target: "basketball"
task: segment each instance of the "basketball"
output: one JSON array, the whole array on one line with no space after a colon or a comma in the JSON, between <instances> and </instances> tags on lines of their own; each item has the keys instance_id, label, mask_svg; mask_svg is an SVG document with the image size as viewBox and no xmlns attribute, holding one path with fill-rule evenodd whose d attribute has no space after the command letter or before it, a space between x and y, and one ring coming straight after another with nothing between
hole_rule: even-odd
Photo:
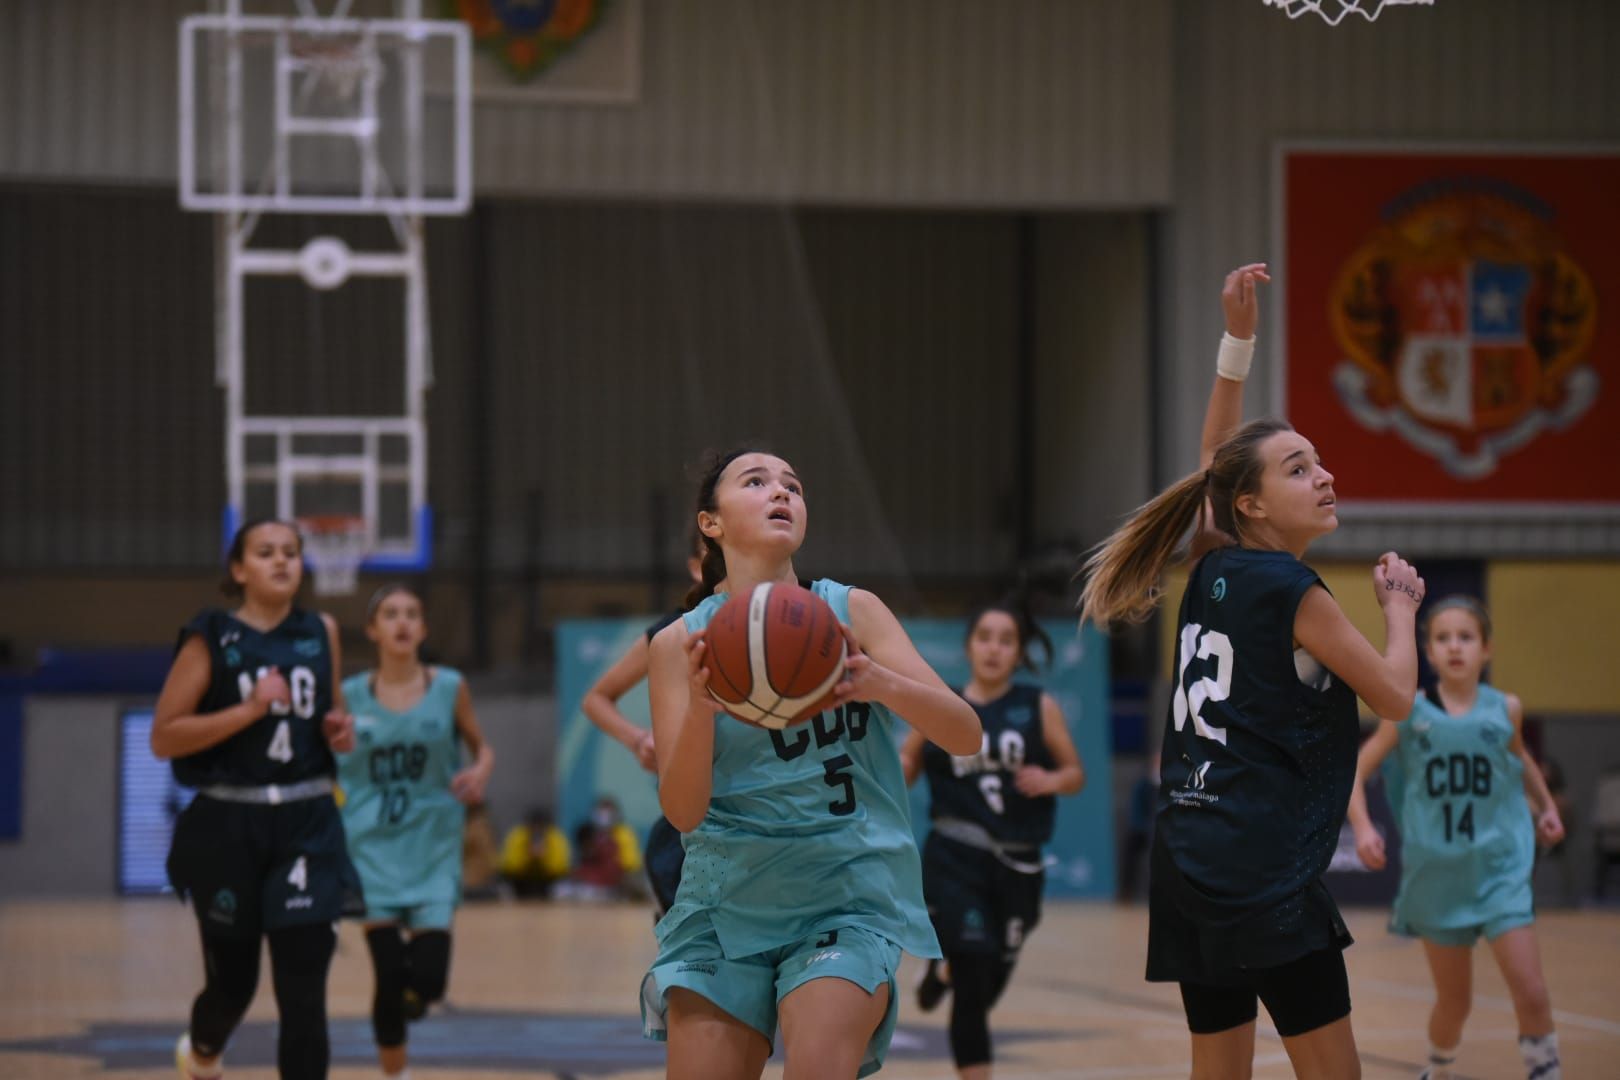
<instances>
[{"instance_id":1,"label":"basketball","mask_svg":"<svg viewBox=\"0 0 1620 1080\"><path fill-rule=\"evenodd\" d=\"M844 636L829 604L809 590L789 583L761 583L747 595L734 596L715 613L707 628L709 692L735 718L777 730L809 718L843 675L846 652Z\"/></svg>"}]
</instances>

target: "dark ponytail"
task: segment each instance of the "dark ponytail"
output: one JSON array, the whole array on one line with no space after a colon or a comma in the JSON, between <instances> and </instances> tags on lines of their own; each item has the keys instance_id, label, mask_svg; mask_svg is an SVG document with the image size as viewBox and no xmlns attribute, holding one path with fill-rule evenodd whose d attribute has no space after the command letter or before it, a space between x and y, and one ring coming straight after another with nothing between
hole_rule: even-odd
<instances>
[{"instance_id":1,"label":"dark ponytail","mask_svg":"<svg viewBox=\"0 0 1620 1080\"><path fill-rule=\"evenodd\" d=\"M752 446L742 446L723 452L711 452L705 455L700 467L695 513L714 513L717 509L716 491L719 479L730 464L743 455L762 451ZM690 588L684 597L684 609L691 610L714 592L717 585L725 579L727 573L724 556L718 543L698 531L702 543L701 558L701 580Z\"/></svg>"},{"instance_id":2,"label":"dark ponytail","mask_svg":"<svg viewBox=\"0 0 1620 1080\"><path fill-rule=\"evenodd\" d=\"M1055 657L1054 647L1049 635L1043 630L1031 611L1027 586L1023 581L1017 588L996 602L983 605L974 611L968 623L967 635L969 640L983 617L988 613L997 612L1008 615L1014 622L1018 636L1019 665L1032 672L1037 672L1043 667L1049 666ZM1041 657L1037 662L1032 645L1039 645Z\"/></svg>"}]
</instances>

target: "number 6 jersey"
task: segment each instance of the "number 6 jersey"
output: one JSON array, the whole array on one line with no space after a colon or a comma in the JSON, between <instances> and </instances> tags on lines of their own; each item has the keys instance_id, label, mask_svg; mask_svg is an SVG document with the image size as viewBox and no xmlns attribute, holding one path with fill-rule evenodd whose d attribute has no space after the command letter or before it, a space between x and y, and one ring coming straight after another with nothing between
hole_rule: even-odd
<instances>
[{"instance_id":1,"label":"number 6 jersey","mask_svg":"<svg viewBox=\"0 0 1620 1080\"><path fill-rule=\"evenodd\" d=\"M292 783L334 773L334 761L321 730L323 717L333 707L332 658L326 626L318 613L295 608L280 624L268 631L259 631L223 609L208 609L195 616L180 632L179 645L194 635L201 637L210 652L211 682L196 710L201 715L233 707L251 698L257 678L275 667L287 681L290 702L273 707L265 715L220 743L173 760L174 779L193 789L216 785L251 786Z\"/></svg>"},{"instance_id":2,"label":"number 6 jersey","mask_svg":"<svg viewBox=\"0 0 1620 1080\"><path fill-rule=\"evenodd\" d=\"M983 705L972 703L984 730L979 754L955 757L931 742L925 744L923 762L929 785L931 819L956 819L981 825L999 843L1039 846L1050 841L1055 820L1056 796L1027 796L1021 793L1015 784L1018 771L1027 764L1050 769L1055 764L1044 741L1041 712L1042 688L1028 684L1013 684L996 700Z\"/></svg>"},{"instance_id":3,"label":"number 6 jersey","mask_svg":"<svg viewBox=\"0 0 1620 1080\"><path fill-rule=\"evenodd\" d=\"M1355 775L1359 730L1354 691L1294 644L1295 615L1307 590L1322 583L1314 571L1287 552L1225 547L1207 553L1191 573L1180 609L1173 700L1162 746L1159 831L1188 888L1181 891L1192 917L1209 926L1233 925L1277 904L1287 905L1329 868Z\"/></svg>"}]
</instances>

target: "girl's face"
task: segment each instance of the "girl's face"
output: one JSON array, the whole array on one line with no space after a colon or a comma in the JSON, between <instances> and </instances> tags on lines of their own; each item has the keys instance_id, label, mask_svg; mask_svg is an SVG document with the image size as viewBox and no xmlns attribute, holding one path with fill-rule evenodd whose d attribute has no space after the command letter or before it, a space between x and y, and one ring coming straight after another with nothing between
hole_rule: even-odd
<instances>
[{"instance_id":1,"label":"girl's face","mask_svg":"<svg viewBox=\"0 0 1620 1080\"><path fill-rule=\"evenodd\" d=\"M1018 625L1012 615L1001 610L984 611L975 624L967 641L967 653L973 678L980 683L996 685L1009 679L1021 660L1021 644Z\"/></svg>"},{"instance_id":2,"label":"girl's face","mask_svg":"<svg viewBox=\"0 0 1620 1080\"><path fill-rule=\"evenodd\" d=\"M245 597L256 602L272 605L290 603L300 588L303 570L301 539L295 529L281 522L267 522L253 528L244 539L241 559L230 562L230 572L233 580L242 587Z\"/></svg>"},{"instance_id":3,"label":"girl's face","mask_svg":"<svg viewBox=\"0 0 1620 1080\"><path fill-rule=\"evenodd\" d=\"M1456 683L1477 682L1491 654L1490 646L1484 639L1478 619L1466 609L1448 608L1437 613L1430 619L1425 647L1426 655L1431 666L1443 680Z\"/></svg>"},{"instance_id":4,"label":"girl's face","mask_svg":"<svg viewBox=\"0 0 1620 1080\"><path fill-rule=\"evenodd\" d=\"M740 456L728 465L715 486L716 511L700 513L699 524L705 534L721 542L723 548L789 557L803 544L807 518L802 484L787 462L770 454L752 453Z\"/></svg>"},{"instance_id":5,"label":"girl's face","mask_svg":"<svg viewBox=\"0 0 1620 1080\"><path fill-rule=\"evenodd\" d=\"M1295 431L1282 431L1268 437L1258 447L1262 468L1258 491L1237 497L1238 518L1246 526L1253 525L1272 533L1286 544L1300 541L1307 542L1337 529L1336 500L1333 488L1334 477L1322 465L1313 445Z\"/></svg>"},{"instance_id":6,"label":"girl's face","mask_svg":"<svg viewBox=\"0 0 1620 1080\"><path fill-rule=\"evenodd\" d=\"M380 652L404 658L414 658L427 634L421 600L410 591L400 590L389 594L379 603L367 627L367 635L376 645Z\"/></svg>"}]
</instances>

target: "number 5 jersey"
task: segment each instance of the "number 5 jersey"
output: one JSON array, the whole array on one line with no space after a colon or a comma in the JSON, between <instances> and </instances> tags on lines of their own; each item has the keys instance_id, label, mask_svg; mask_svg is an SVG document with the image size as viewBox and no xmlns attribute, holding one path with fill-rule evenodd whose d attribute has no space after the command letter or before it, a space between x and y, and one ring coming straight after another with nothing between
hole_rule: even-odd
<instances>
[{"instance_id":1,"label":"number 5 jersey","mask_svg":"<svg viewBox=\"0 0 1620 1080\"><path fill-rule=\"evenodd\" d=\"M453 715L463 676L453 669L435 666L423 697L410 709L398 713L379 704L374 695L369 671L344 680L344 697L355 718L356 748L338 757L338 778L343 794L342 816L351 857L361 875L368 906L375 909L458 903L465 809L452 795L449 782L460 767L460 749Z\"/></svg>"},{"instance_id":2,"label":"number 5 jersey","mask_svg":"<svg viewBox=\"0 0 1620 1080\"><path fill-rule=\"evenodd\" d=\"M1384 767L1385 786L1402 840L1402 875L1390 925L1397 933L1420 936L1424 930L1460 929L1486 925L1507 916L1532 914L1531 874L1535 845L1533 821L1524 790L1522 760L1510 749L1514 734L1504 694L1482 683L1471 710L1457 717L1420 692L1407 719L1399 725L1400 741Z\"/></svg>"}]
</instances>

